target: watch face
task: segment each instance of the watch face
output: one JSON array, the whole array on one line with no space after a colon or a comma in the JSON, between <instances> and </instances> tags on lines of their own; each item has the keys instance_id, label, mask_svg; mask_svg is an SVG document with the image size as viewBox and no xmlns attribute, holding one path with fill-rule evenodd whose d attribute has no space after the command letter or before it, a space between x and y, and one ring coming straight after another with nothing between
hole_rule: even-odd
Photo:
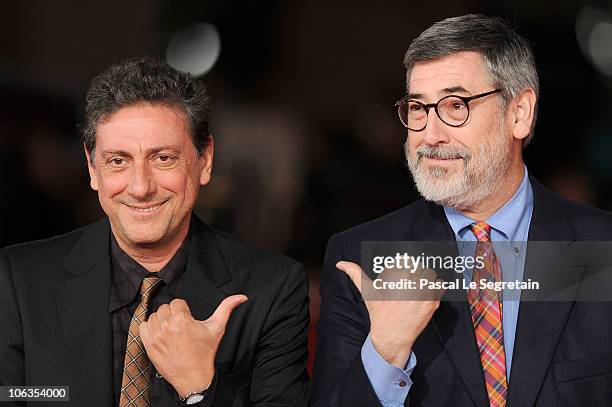
<instances>
[{"instance_id":1,"label":"watch face","mask_svg":"<svg viewBox=\"0 0 612 407\"><path fill-rule=\"evenodd\" d=\"M187 398L185 404L188 405L196 404L204 399L204 395L199 393L191 395Z\"/></svg>"}]
</instances>

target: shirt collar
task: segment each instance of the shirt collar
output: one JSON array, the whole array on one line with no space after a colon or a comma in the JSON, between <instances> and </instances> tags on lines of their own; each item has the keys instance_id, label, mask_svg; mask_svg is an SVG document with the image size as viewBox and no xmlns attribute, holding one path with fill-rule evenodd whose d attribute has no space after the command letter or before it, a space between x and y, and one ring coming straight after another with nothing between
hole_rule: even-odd
<instances>
[{"instance_id":1,"label":"shirt collar","mask_svg":"<svg viewBox=\"0 0 612 407\"><path fill-rule=\"evenodd\" d=\"M533 193L530 185L527 168L524 166L524 176L519 187L510 200L508 200L505 204L486 220L486 223L499 232L506 240L513 241L521 240L523 238L518 235L520 225L522 220L526 214L530 213L533 202ZM457 240L464 240L465 236L470 230L469 226L475 221L460 212L452 208L444 206L444 211Z\"/></svg>"},{"instance_id":2,"label":"shirt collar","mask_svg":"<svg viewBox=\"0 0 612 407\"><path fill-rule=\"evenodd\" d=\"M120 248L115 237L111 231L111 245L110 245L112 268L111 289L109 311L111 312L128 304L136 297L142 282L145 277L155 276L161 278L163 284L167 286L171 284L180 277L184 271L187 263L191 239L191 232L187 237L173 257L159 272L151 273Z\"/></svg>"}]
</instances>

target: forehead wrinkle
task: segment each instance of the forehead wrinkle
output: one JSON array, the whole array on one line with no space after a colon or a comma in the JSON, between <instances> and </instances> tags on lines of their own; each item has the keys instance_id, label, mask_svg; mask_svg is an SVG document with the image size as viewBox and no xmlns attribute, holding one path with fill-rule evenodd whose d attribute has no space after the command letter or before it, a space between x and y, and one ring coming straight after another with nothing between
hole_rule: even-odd
<instances>
[{"instance_id":1,"label":"forehead wrinkle","mask_svg":"<svg viewBox=\"0 0 612 407\"><path fill-rule=\"evenodd\" d=\"M469 51L462 51L432 60L417 62L410 70L407 89L410 97L421 99L445 96L452 93L460 93L473 94L474 90L486 89L490 81L482 55L477 52Z\"/></svg>"}]
</instances>

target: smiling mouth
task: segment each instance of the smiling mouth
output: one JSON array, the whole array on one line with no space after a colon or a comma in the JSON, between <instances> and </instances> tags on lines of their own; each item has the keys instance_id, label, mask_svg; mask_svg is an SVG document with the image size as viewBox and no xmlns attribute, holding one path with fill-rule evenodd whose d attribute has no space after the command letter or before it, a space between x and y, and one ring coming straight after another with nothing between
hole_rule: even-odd
<instances>
[{"instance_id":1,"label":"smiling mouth","mask_svg":"<svg viewBox=\"0 0 612 407\"><path fill-rule=\"evenodd\" d=\"M153 205L149 204L150 205L141 205L131 204L125 203L126 206L132 211L136 213L143 214L147 214L152 213L156 211L162 207L167 201L164 201Z\"/></svg>"}]
</instances>

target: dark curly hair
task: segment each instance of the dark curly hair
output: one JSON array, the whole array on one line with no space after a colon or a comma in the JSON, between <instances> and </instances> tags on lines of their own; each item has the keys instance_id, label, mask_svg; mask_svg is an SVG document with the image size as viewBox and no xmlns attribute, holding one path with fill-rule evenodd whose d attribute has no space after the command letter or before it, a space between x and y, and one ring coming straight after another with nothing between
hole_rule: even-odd
<instances>
[{"instance_id":1,"label":"dark curly hair","mask_svg":"<svg viewBox=\"0 0 612 407\"><path fill-rule=\"evenodd\" d=\"M96 144L96 131L98 123L122 108L140 103L153 103L179 108L184 114L190 130L193 142L198 154L202 153L209 139L208 127L210 106L209 99L204 85L187 74L176 70L164 62L153 58L140 58L128 60L112 65L108 70L92 79L86 97L85 121L81 128L83 142L93 161Z\"/></svg>"}]
</instances>

